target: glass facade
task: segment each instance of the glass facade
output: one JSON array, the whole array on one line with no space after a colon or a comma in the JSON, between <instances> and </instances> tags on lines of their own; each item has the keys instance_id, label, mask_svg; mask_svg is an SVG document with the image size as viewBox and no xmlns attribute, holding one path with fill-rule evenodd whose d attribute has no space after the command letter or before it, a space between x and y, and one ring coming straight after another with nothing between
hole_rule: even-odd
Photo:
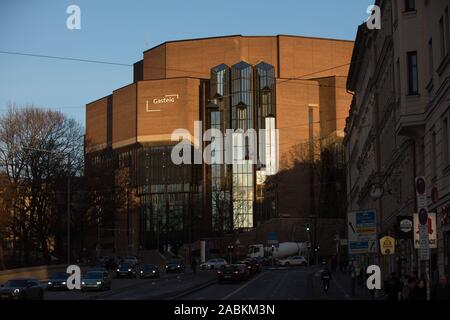
<instances>
[{"instance_id":1,"label":"glass facade","mask_svg":"<svg viewBox=\"0 0 450 320\"><path fill-rule=\"evenodd\" d=\"M104 156L91 156L91 162L100 168L106 163L113 167L115 184L114 195L117 199L126 198L125 202L117 204L113 214L115 220L114 225L108 224L111 230L134 230L126 233L129 248L144 250L155 249L166 250L170 247L176 250L183 244L191 243L201 237L220 236L237 229L242 230L250 229L259 223L275 216L275 202L271 192L274 188L269 176L273 174L274 151L277 143L272 134L276 126L274 66L262 62L255 66L242 61L230 67L224 64L211 69L209 90L201 107L201 117L206 129L215 129L220 135L212 135L208 146L211 151L210 164L187 164L175 165L170 158L174 145L162 142L150 145L138 144L116 150L108 149L109 154ZM225 135L228 130L232 130L231 143L227 144ZM269 133L258 135L257 129L269 129ZM247 130L256 130L254 135L246 135ZM126 241L121 233L120 240L113 241Z\"/></svg>"},{"instance_id":2,"label":"glass facade","mask_svg":"<svg viewBox=\"0 0 450 320\"><path fill-rule=\"evenodd\" d=\"M266 134L258 136L256 131L249 134L248 129L275 129L275 89L274 67L266 63L262 62L255 66L242 61L230 67L223 64L211 69L211 102L209 107L207 128L220 129L224 134L226 129L234 130L232 138L232 165L216 164L211 164L211 177L210 181L212 193L211 208L214 223L220 215L218 207L222 208L224 204L218 205L216 199L229 200L229 206L225 208L231 212L224 215L231 218L231 226L227 229L251 229L259 221L268 219L274 215L273 203L266 187L266 177L268 173L266 165L273 157L273 145L276 141ZM214 152L222 150L227 151L222 141L219 145L212 143ZM215 189L216 185L227 186L227 193L218 196L217 193L223 191L223 187Z\"/></svg>"}]
</instances>

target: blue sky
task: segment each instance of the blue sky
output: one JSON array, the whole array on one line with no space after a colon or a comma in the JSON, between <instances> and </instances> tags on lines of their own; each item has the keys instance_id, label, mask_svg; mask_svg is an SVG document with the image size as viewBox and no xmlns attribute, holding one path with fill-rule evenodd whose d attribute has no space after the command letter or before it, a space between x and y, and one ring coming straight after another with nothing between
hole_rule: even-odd
<instances>
[{"instance_id":1,"label":"blue sky","mask_svg":"<svg viewBox=\"0 0 450 320\"><path fill-rule=\"evenodd\" d=\"M8 51L106 61L131 64L141 59L143 51L165 41L182 39L236 34L251 35L266 35L289 34L354 40L357 26L367 18L366 9L374 0L270 0L221 0L166 0L162 1L140 0L119 1L115 0L0 0L0 51ZM84 107L86 103L109 94L113 90L132 82L132 67L108 65L0 54L0 114L4 112L8 103L12 102L20 105L29 104L60 110L76 119L84 125ZM81 9L81 30L71 30L66 29L67 7L76 3Z\"/></svg>"}]
</instances>

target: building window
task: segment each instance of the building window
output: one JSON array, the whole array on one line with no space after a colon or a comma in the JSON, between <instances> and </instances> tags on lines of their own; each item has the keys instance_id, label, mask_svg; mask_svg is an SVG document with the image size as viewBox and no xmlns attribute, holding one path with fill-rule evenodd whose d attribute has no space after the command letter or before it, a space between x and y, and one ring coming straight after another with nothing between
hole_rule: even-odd
<instances>
[{"instance_id":1,"label":"building window","mask_svg":"<svg viewBox=\"0 0 450 320\"><path fill-rule=\"evenodd\" d=\"M440 42L441 56L442 59L446 56L447 48L445 30L444 23L444 19L442 16L441 19L439 21Z\"/></svg>"},{"instance_id":2,"label":"building window","mask_svg":"<svg viewBox=\"0 0 450 320\"><path fill-rule=\"evenodd\" d=\"M397 99L400 99L401 95L401 83L400 76L401 72L400 67L400 59L397 59L396 66L396 85L397 95Z\"/></svg>"},{"instance_id":3,"label":"building window","mask_svg":"<svg viewBox=\"0 0 450 320\"><path fill-rule=\"evenodd\" d=\"M433 50L433 42L431 37L428 43L429 59L429 71L430 81L432 81L433 80L434 70Z\"/></svg>"},{"instance_id":4,"label":"building window","mask_svg":"<svg viewBox=\"0 0 450 320\"><path fill-rule=\"evenodd\" d=\"M445 29L446 33L446 40L447 46L446 44L447 54L450 50L450 22L449 20L448 5L445 10L445 18L444 22L446 27Z\"/></svg>"},{"instance_id":5,"label":"building window","mask_svg":"<svg viewBox=\"0 0 450 320\"><path fill-rule=\"evenodd\" d=\"M415 0L405 0L405 11L407 12L411 11L415 11L416 10L415 5Z\"/></svg>"},{"instance_id":6,"label":"building window","mask_svg":"<svg viewBox=\"0 0 450 320\"><path fill-rule=\"evenodd\" d=\"M450 165L450 139L449 134L450 130L449 125L450 127L450 120L449 122L450 115L446 117L445 117L443 121L443 146L444 164L445 166Z\"/></svg>"},{"instance_id":7,"label":"building window","mask_svg":"<svg viewBox=\"0 0 450 320\"><path fill-rule=\"evenodd\" d=\"M418 86L418 69L417 52L415 51L413 52L408 52L407 54L408 76L408 94L411 95L416 95L419 93Z\"/></svg>"},{"instance_id":8,"label":"building window","mask_svg":"<svg viewBox=\"0 0 450 320\"><path fill-rule=\"evenodd\" d=\"M437 132L433 131L431 137L432 138L431 145L431 174L432 178L436 178L437 174L436 175L437 170L436 159L437 161L436 142L436 133Z\"/></svg>"}]
</instances>

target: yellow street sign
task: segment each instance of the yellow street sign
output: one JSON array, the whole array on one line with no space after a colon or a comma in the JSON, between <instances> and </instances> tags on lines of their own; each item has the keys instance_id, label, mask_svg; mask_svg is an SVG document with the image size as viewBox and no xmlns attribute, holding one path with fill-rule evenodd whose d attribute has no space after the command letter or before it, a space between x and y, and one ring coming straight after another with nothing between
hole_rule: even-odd
<instances>
[{"instance_id":1,"label":"yellow street sign","mask_svg":"<svg viewBox=\"0 0 450 320\"><path fill-rule=\"evenodd\" d=\"M395 252L395 238L388 236L386 236L380 239L380 246L381 254L386 255L393 255Z\"/></svg>"}]
</instances>

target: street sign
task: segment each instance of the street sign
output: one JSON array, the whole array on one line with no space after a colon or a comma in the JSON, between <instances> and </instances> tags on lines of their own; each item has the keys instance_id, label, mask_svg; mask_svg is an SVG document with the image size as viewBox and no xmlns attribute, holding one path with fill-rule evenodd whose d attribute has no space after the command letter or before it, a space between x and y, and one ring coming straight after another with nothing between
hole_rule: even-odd
<instances>
[{"instance_id":1,"label":"street sign","mask_svg":"<svg viewBox=\"0 0 450 320\"><path fill-rule=\"evenodd\" d=\"M428 221L425 228L422 229L422 232L427 230L429 232L422 235L428 238L429 248L433 249L437 248L437 230L436 213L428 213ZM420 246L420 241L421 225L419 221L419 216L416 212L413 216L414 236L414 248L419 250Z\"/></svg>"},{"instance_id":2,"label":"street sign","mask_svg":"<svg viewBox=\"0 0 450 320\"><path fill-rule=\"evenodd\" d=\"M432 225L432 222L429 223L429 218L427 205L426 188L426 182L424 177L420 176L415 178L416 192L416 198L417 202L418 214L415 214L415 220L417 215L418 225L418 242L419 256L420 260L429 260L430 254L429 229ZM416 240L415 245L416 247Z\"/></svg>"},{"instance_id":3,"label":"street sign","mask_svg":"<svg viewBox=\"0 0 450 320\"><path fill-rule=\"evenodd\" d=\"M397 224L398 222L397 229L397 238L404 239L411 239L413 235L413 217L411 216L398 216L397 219Z\"/></svg>"},{"instance_id":4,"label":"street sign","mask_svg":"<svg viewBox=\"0 0 450 320\"><path fill-rule=\"evenodd\" d=\"M426 208L427 206L426 188L425 179L424 177L417 177L416 180L416 189L417 207L420 208Z\"/></svg>"},{"instance_id":5,"label":"street sign","mask_svg":"<svg viewBox=\"0 0 450 320\"><path fill-rule=\"evenodd\" d=\"M395 254L395 238L388 236L386 236L380 239L380 246L381 254L386 255L391 255Z\"/></svg>"},{"instance_id":6,"label":"street sign","mask_svg":"<svg viewBox=\"0 0 450 320\"><path fill-rule=\"evenodd\" d=\"M278 240L277 233L274 231L270 232L267 236L267 244L270 245L274 245L278 244Z\"/></svg>"},{"instance_id":7,"label":"street sign","mask_svg":"<svg viewBox=\"0 0 450 320\"><path fill-rule=\"evenodd\" d=\"M366 210L362 211L350 212L348 213L347 224L348 235L349 253L351 254L355 254L376 253L378 249L377 248L377 231L376 210Z\"/></svg>"}]
</instances>

